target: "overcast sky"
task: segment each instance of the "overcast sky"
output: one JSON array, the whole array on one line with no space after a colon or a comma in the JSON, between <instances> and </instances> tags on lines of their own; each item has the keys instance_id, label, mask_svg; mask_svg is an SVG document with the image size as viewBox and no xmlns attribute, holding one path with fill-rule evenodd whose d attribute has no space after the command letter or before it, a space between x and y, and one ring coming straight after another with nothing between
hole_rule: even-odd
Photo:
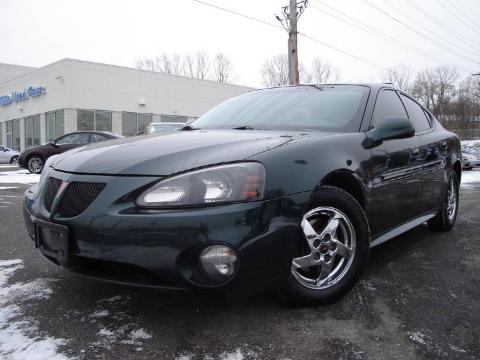
<instances>
[{"instance_id":1,"label":"overcast sky","mask_svg":"<svg viewBox=\"0 0 480 360\"><path fill-rule=\"evenodd\" d=\"M66 57L133 67L136 59L155 56L163 52L180 53L203 51L213 54L221 51L232 59L235 69L235 83L261 87L260 71L265 58L287 51L287 33L283 30L265 25L188 0L69 0L0 0L0 62L33 66L42 66ZM299 22L300 32L362 58L381 67L386 67L401 63L410 65L417 70L446 63L455 64L463 77L472 71L480 72L480 0L412 0L429 14L458 33L455 37L425 17L406 0L312 0ZM299 36L299 58L307 67L314 57L321 57L340 70L342 81L380 81L381 69ZM211 3L274 23L278 23L274 17L289 0L203 0ZM334 12L321 3L334 8L353 18L426 53L439 60L430 59L395 45L336 19L318 10ZM432 43L373 8L368 2L377 6L411 27L426 32L419 24L426 27L437 44ZM457 6L463 14L456 13L451 4ZM391 4L404 13L407 17L392 9ZM464 17L466 13L477 25ZM442 5L450 8L452 12L445 10Z\"/></svg>"}]
</instances>

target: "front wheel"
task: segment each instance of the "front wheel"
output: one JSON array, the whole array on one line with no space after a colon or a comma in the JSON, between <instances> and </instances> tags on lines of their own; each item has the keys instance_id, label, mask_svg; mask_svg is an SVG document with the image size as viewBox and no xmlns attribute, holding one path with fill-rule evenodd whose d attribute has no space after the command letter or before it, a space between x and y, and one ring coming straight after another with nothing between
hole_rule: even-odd
<instances>
[{"instance_id":1,"label":"front wheel","mask_svg":"<svg viewBox=\"0 0 480 360\"><path fill-rule=\"evenodd\" d=\"M36 174L40 174L43 168L44 163L42 158L38 156L33 156L31 157L30 157L27 163L27 167L30 172Z\"/></svg>"},{"instance_id":2,"label":"front wheel","mask_svg":"<svg viewBox=\"0 0 480 360\"><path fill-rule=\"evenodd\" d=\"M452 169L449 173L446 190L443 192L445 193L444 198L442 202L442 207L440 211L435 217L428 221L429 228L436 231L448 231L452 229L455 224L457 216L459 200L459 186L457 174Z\"/></svg>"},{"instance_id":3,"label":"front wheel","mask_svg":"<svg viewBox=\"0 0 480 360\"><path fill-rule=\"evenodd\" d=\"M314 197L314 204L304 215L301 222L302 237L298 255L292 259L290 276L287 281L280 289L281 294L291 303L316 305L325 304L337 300L350 290L359 278L368 258L370 240L368 223L362 208L358 202L348 193L340 189L332 187L324 187L317 191Z\"/></svg>"}]
</instances>

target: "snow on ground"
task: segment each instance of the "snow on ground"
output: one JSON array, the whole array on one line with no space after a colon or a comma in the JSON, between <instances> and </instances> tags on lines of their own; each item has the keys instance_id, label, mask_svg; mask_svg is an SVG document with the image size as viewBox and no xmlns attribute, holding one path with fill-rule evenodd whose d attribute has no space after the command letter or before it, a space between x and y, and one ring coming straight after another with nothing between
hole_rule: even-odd
<instances>
[{"instance_id":1,"label":"snow on ground","mask_svg":"<svg viewBox=\"0 0 480 360\"><path fill-rule=\"evenodd\" d=\"M462 172L461 183L461 188L470 188L474 186L476 183L476 185L480 185L480 169L473 169L475 170L468 171L464 171Z\"/></svg>"},{"instance_id":2,"label":"snow on ground","mask_svg":"<svg viewBox=\"0 0 480 360\"><path fill-rule=\"evenodd\" d=\"M39 179L40 179L40 175L35 174L31 174L28 170L19 170L15 171L6 171L0 172L0 184L33 184L38 183Z\"/></svg>"},{"instance_id":3,"label":"snow on ground","mask_svg":"<svg viewBox=\"0 0 480 360\"><path fill-rule=\"evenodd\" d=\"M44 334L39 330L37 322L32 318L26 315L23 307L30 306L32 302L36 303L40 300L48 299L52 292L48 279L37 279L33 281L25 283L20 282L10 283L9 280L15 273L23 267L23 261L19 259L12 260L0 260L0 359L28 359L45 360L43 359L61 360L68 359L66 355L62 354L59 350L60 346L66 345L67 341L65 339L52 337Z\"/></svg>"}]
</instances>

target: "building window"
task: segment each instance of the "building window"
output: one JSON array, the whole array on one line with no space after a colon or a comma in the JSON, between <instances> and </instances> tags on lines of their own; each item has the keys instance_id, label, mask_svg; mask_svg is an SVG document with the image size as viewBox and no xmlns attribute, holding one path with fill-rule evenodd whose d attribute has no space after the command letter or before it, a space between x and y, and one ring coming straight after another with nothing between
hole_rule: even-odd
<instances>
[{"instance_id":1,"label":"building window","mask_svg":"<svg viewBox=\"0 0 480 360\"><path fill-rule=\"evenodd\" d=\"M40 118L39 114L34 116L30 116L25 118L25 147L28 148L40 144Z\"/></svg>"},{"instance_id":2,"label":"building window","mask_svg":"<svg viewBox=\"0 0 480 360\"><path fill-rule=\"evenodd\" d=\"M15 119L17 120L13 120L7 121L6 127L7 147L17 151L20 151L20 119Z\"/></svg>"},{"instance_id":3,"label":"building window","mask_svg":"<svg viewBox=\"0 0 480 360\"><path fill-rule=\"evenodd\" d=\"M77 110L77 127L78 131L112 131L112 113L109 111L105 111Z\"/></svg>"},{"instance_id":4,"label":"building window","mask_svg":"<svg viewBox=\"0 0 480 360\"><path fill-rule=\"evenodd\" d=\"M186 116L172 115L166 115L162 114L161 117L161 122L176 122L187 123L188 119L190 119Z\"/></svg>"},{"instance_id":5,"label":"building window","mask_svg":"<svg viewBox=\"0 0 480 360\"><path fill-rule=\"evenodd\" d=\"M63 135L64 133L64 110L57 110L59 111L50 112L46 114L46 127L47 141L51 141Z\"/></svg>"},{"instance_id":6,"label":"building window","mask_svg":"<svg viewBox=\"0 0 480 360\"><path fill-rule=\"evenodd\" d=\"M133 136L145 130L146 126L152 121L152 114L140 114L128 112L124 112L122 115L122 135L127 136Z\"/></svg>"}]
</instances>

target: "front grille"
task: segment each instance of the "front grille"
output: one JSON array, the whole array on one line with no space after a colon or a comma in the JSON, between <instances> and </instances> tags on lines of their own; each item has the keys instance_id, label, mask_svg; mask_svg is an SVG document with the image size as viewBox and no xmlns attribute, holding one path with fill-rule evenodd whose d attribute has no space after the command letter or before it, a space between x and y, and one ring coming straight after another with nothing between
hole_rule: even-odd
<instances>
[{"instance_id":1,"label":"front grille","mask_svg":"<svg viewBox=\"0 0 480 360\"><path fill-rule=\"evenodd\" d=\"M47 184L47 188L44 200L44 204L46 209L50 212L56 195L61 185L62 182L63 181L49 176Z\"/></svg>"},{"instance_id":2,"label":"front grille","mask_svg":"<svg viewBox=\"0 0 480 360\"><path fill-rule=\"evenodd\" d=\"M73 182L69 184L62 197L58 212L62 217L72 217L80 214L87 209L90 204L94 201L106 186L104 183Z\"/></svg>"}]
</instances>

